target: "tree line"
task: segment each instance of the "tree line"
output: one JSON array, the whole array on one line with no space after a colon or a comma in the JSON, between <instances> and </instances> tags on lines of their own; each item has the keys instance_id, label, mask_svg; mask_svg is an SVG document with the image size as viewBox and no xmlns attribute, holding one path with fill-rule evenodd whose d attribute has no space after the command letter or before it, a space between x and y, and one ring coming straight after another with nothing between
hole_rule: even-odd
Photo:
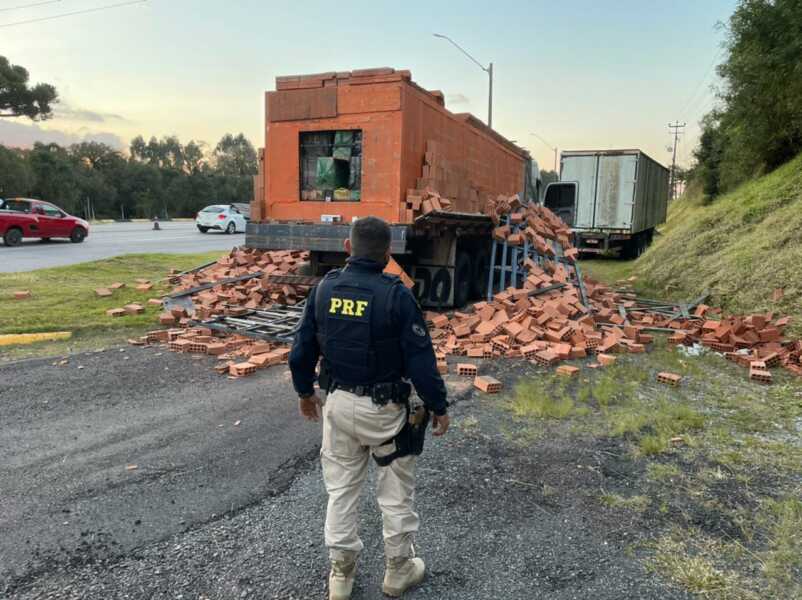
<instances>
[{"instance_id":1,"label":"tree line","mask_svg":"<svg viewBox=\"0 0 802 600\"><path fill-rule=\"evenodd\" d=\"M723 84L718 92L718 105L703 117L699 144L694 153L696 163L690 174L691 180L700 184L707 198L712 199L751 178L773 170L802 152L802 3L798 0L741 0L728 22L724 61L717 68Z\"/></svg>"},{"instance_id":2,"label":"tree line","mask_svg":"<svg viewBox=\"0 0 802 600\"><path fill-rule=\"evenodd\" d=\"M0 144L0 198L31 197L52 202L70 213L88 218L165 218L191 216L208 204L249 203L253 193L252 176L257 173L257 156L254 147L243 135L226 134L212 150L203 142L191 141L183 145L175 135L146 141L140 135L131 141L128 155L100 142L84 142L65 147L55 144L36 143L32 149L9 148ZM59 100L56 88L46 83L30 84L28 70L0 55L0 118L26 118L35 121L53 118L53 105Z\"/></svg>"},{"instance_id":3,"label":"tree line","mask_svg":"<svg viewBox=\"0 0 802 600\"><path fill-rule=\"evenodd\" d=\"M182 143L174 136L146 141L140 136L131 141L128 156L100 142L84 142L65 147L54 144L36 143L32 149L17 149L0 146L0 197L32 197L52 202L72 214L89 218L155 218L189 217L208 204L249 203L253 194L253 176L257 171L257 158L255 149L245 136L226 134L211 151L201 142Z\"/></svg>"}]
</instances>

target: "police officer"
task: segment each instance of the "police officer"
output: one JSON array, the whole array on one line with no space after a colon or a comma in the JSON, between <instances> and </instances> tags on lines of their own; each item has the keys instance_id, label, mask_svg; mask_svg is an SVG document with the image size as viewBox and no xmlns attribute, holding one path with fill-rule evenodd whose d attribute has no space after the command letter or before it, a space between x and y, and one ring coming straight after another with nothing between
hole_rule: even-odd
<instances>
[{"instance_id":1,"label":"police officer","mask_svg":"<svg viewBox=\"0 0 802 600\"><path fill-rule=\"evenodd\" d=\"M414 556L413 538L419 527L419 518L414 509L415 455L396 457L398 436L408 419L407 400L410 379L432 417L434 435L443 435L449 427L445 385L437 370L433 347L420 309L412 293L396 277L382 273L390 257L391 231L383 220L367 216L354 222L344 248L350 256L344 269L332 270L308 297L305 314L290 355L290 366L302 416L317 422L321 413L321 402L313 388L316 364L322 354L321 387L328 391L322 410L323 434L321 453L322 472L329 498L325 526L325 541L330 553L329 600L347 600L351 594L358 555L364 546L359 537L357 508L370 457L393 459L387 466L378 467L376 496L382 512L386 565L383 593L396 597L423 580L425 567L423 560Z\"/></svg>"}]
</instances>

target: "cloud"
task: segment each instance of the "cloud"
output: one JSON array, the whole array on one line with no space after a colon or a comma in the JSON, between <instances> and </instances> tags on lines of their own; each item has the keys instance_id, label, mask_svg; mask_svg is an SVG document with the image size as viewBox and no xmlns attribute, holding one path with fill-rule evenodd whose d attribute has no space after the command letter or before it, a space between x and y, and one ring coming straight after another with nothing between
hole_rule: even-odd
<instances>
[{"instance_id":1,"label":"cloud","mask_svg":"<svg viewBox=\"0 0 802 600\"><path fill-rule=\"evenodd\" d=\"M95 141L104 143L118 150L124 149L126 145L121 137L111 132L91 131L83 128L77 133L69 132L56 129L44 129L37 124L28 124L0 119L0 144L10 147L29 148L33 146L35 142L54 143L65 146L86 141Z\"/></svg>"},{"instance_id":2,"label":"cloud","mask_svg":"<svg viewBox=\"0 0 802 600\"><path fill-rule=\"evenodd\" d=\"M60 103L54 106L54 117L58 119L97 123L104 123L108 121L125 121L126 119L120 115L109 113L102 113L86 109L76 108L71 107L63 103Z\"/></svg>"},{"instance_id":3,"label":"cloud","mask_svg":"<svg viewBox=\"0 0 802 600\"><path fill-rule=\"evenodd\" d=\"M459 93L455 94L449 94L447 97L447 105L455 105L468 104L470 101L468 97L462 94Z\"/></svg>"}]
</instances>

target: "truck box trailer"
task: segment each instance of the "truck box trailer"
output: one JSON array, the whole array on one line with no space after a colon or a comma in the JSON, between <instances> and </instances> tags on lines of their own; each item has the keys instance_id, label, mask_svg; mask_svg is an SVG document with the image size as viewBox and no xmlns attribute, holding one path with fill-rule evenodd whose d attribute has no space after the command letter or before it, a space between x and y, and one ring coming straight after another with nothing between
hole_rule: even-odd
<instances>
[{"instance_id":1,"label":"truck box trailer","mask_svg":"<svg viewBox=\"0 0 802 600\"><path fill-rule=\"evenodd\" d=\"M425 90L412 81L410 71L381 68L276 78L276 90L266 92L265 147L259 154L259 171L254 183L255 194L246 239L247 246L268 249L309 249L313 273L318 275L344 262L343 243L353 219L370 215L380 217L391 223L393 255L415 282L415 292L424 305L460 305L484 292L491 240L492 220L481 212L487 199L503 195L528 199L536 197L530 153L495 132L470 114L455 114L446 109L442 92ZM409 197L425 191L436 191L451 206L417 213L410 209Z\"/></svg>"},{"instance_id":2,"label":"truck box trailer","mask_svg":"<svg viewBox=\"0 0 802 600\"><path fill-rule=\"evenodd\" d=\"M549 185L545 190L544 205L558 214L573 229L576 247L583 253L600 253L619 247L624 257L635 258L651 243L655 227L665 221L669 194L669 170L652 159L640 149L567 151L561 153L560 168L560 181Z\"/></svg>"}]
</instances>

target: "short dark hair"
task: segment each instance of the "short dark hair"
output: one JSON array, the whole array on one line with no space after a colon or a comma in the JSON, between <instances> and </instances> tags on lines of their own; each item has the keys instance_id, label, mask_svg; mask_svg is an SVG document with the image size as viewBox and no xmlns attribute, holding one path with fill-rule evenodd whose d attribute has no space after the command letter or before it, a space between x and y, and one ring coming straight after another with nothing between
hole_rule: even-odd
<instances>
[{"instance_id":1,"label":"short dark hair","mask_svg":"<svg viewBox=\"0 0 802 600\"><path fill-rule=\"evenodd\" d=\"M377 217L367 216L359 219L352 224L350 231L351 253L353 257L367 258L382 263L386 258L386 254L391 242L391 231L389 225L383 220Z\"/></svg>"}]
</instances>

